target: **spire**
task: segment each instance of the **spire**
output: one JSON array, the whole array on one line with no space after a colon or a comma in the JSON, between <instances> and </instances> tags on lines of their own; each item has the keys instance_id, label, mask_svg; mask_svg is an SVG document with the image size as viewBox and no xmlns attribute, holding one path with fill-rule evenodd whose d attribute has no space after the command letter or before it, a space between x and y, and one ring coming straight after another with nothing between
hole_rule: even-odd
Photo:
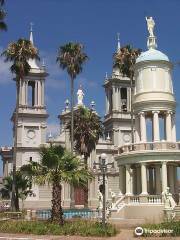
<instances>
[{"instance_id":1,"label":"spire","mask_svg":"<svg viewBox=\"0 0 180 240\"><path fill-rule=\"evenodd\" d=\"M39 67L36 59L29 59L28 62L32 69L39 69ZM31 21L30 26L30 38L29 39L34 46L33 35L33 25L34 25Z\"/></svg>"},{"instance_id":2,"label":"spire","mask_svg":"<svg viewBox=\"0 0 180 240\"><path fill-rule=\"evenodd\" d=\"M31 21L30 26L30 40L33 45L34 45L33 36L33 23Z\"/></svg>"},{"instance_id":3,"label":"spire","mask_svg":"<svg viewBox=\"0 0 180 240\"><path fill-rule=\"evenodd\" d=\"M117 33L117 52L119 52L121 48L120 41L120 33Z\"/></svg>"}]
</instances>

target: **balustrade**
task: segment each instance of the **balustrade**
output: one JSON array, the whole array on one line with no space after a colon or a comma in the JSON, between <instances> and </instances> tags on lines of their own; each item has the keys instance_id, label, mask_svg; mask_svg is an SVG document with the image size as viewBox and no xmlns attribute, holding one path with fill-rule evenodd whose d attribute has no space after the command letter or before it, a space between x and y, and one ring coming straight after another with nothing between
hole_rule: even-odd
<instances>
[{"instance_id":1,"label":"balustrade","mask_svg":"<svg viewBox=\"0 0 180 240\"><path fill-rule=\"evenodd\" d=\"M153 142L141 143L125 145L119 148L119 154L123 153L127 153L133 151L137 151L154 150L180 150L180 143L176 143L172 142L160 141L162 142Z\"/></svg>"}]
</instances>

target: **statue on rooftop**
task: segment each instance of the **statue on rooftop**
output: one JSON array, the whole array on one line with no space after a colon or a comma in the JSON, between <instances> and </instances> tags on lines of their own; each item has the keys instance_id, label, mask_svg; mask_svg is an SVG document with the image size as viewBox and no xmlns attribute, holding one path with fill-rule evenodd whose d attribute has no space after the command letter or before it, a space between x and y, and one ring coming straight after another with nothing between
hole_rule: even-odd
<instances>
[{"instance_id":1,"label":"statue on rooftop","mask_svg":"<svg viewBox=\"0 0 180 240\"><path fill-rule=\"evenodd\" d=\"M155 22L153 18L151 17L146 17L147 27L149 32L149 36L152 37L154 37L154 32Z\"/></svg>"},{"instance_id":2,"label":"statue on rooftop","mask_svg":"<svg viewBox=\"0 0 180 240\"><path fill-rule=\"evenodd\" d=\"M81 84L77 92L78 104L79 105L83 105L83 101L84 95Z\"/></svg>"}]
</instances>

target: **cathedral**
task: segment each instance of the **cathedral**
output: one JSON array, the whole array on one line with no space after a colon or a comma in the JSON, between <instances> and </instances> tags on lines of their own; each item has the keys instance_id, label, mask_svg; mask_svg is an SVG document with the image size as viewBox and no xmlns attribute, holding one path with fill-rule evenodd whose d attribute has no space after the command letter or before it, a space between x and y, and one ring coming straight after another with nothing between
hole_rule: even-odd
<instances>
[{"instance_id":1,"label":"cathedral","mask_svg":"<svg viewBox=\"0 0 180 240\"><path fill-rule=\"evenodd\" d=\"M106 97L106 109L104 119L104 125L105 131L104 138L100 138L95 150L91 154L88 160L88 165L94 174L94 178L88 185L88 207L95 210L98 206L98 192L101 188L102 182L101 172L96 168L94 163L98 163L102 153L105 153L107 157L106 161L113 164L108 166L106 177L106 200L111 203L111 219L146 219L158 221L164 217L165 210L175 210L179 201L179 192L178 185L177 170L180 165L180 146L176 139L175 113L176 107L175 97L173 92L172 73L172 64L167 56L157 49L157 40L153 33L152 18L147 20L149 34L147 42L148 50L143 52L137 59L134 68L135 73L134 80L134 86L132 88L130 79L122 75L118 67L114 65L111 75L105 77L103 84ZM19 109L17 139L17 168L28 163L28 160L39 161L39 145L52 143L61 145L69 149L70 145L69 131L66 127L70 116L69 101L66 101L65 108L58 117L59 121L60 132L57 137L47 136L47 121L48 115L45 103L44 89L46 82L47 73L45 66L40 66L36 61L30 59L29 63L31 67L31 71L20 84ZM51 205L51 188L48 186L38 186L34 185L33 188L34 195L27 198L25 202L25 208L44 209L49 209ZM3 164L3 177L6 177L12 170L12 147L1 147L1 153ZM71 194L71 188L68 184L64 183L62 187L62 203L64 208L70 208L72 199ZM84 207L85 199L84 193L81 188L74 188L74 201L75 207L80 208ZM132 139L131 116L131 111L132 107L134 125L133 132L134 140ZM118 38L117 53L120 51L120 42ZM33 44L33 34L31 30L30 35L30 39ZM78 108L78 104L83 104L82 100L74 107L74 111ZM31 103L28 102L29 97L28 94L31 94ZM94 101L90 104L94 110ZM14 125L14 119L12 115L12 121ZM169 205L166 203L168 198Z\"/></svg>"}]
</instances>

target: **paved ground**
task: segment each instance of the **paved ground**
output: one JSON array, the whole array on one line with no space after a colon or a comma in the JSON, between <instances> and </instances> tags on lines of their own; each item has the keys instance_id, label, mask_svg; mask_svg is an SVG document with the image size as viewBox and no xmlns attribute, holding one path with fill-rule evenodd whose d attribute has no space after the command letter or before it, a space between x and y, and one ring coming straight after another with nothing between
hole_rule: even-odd
<instances>
[{"instance_id":1,"label":"paved ground","mask_svg":"<svg viewBox=\"0 0 180 240\"><path fill-rule=\"evenodd\" d=\"M149 240L154 240L158 238L150 238L151 237L145 238L138 237L133 237L133 230L126 229L122 229L120 235L119 233L116 237L106 238L101 238L89 237L71 236L39 236L15 234L6 234L0 233L0 240L108 240L106 239L111 240L140 240L144 239ZM175 237L177 238L171 237L165 237L167 238L162 237L164 238L159 238L161 240L180 240L180 237Z\"/></svg>"}]
</instances>

